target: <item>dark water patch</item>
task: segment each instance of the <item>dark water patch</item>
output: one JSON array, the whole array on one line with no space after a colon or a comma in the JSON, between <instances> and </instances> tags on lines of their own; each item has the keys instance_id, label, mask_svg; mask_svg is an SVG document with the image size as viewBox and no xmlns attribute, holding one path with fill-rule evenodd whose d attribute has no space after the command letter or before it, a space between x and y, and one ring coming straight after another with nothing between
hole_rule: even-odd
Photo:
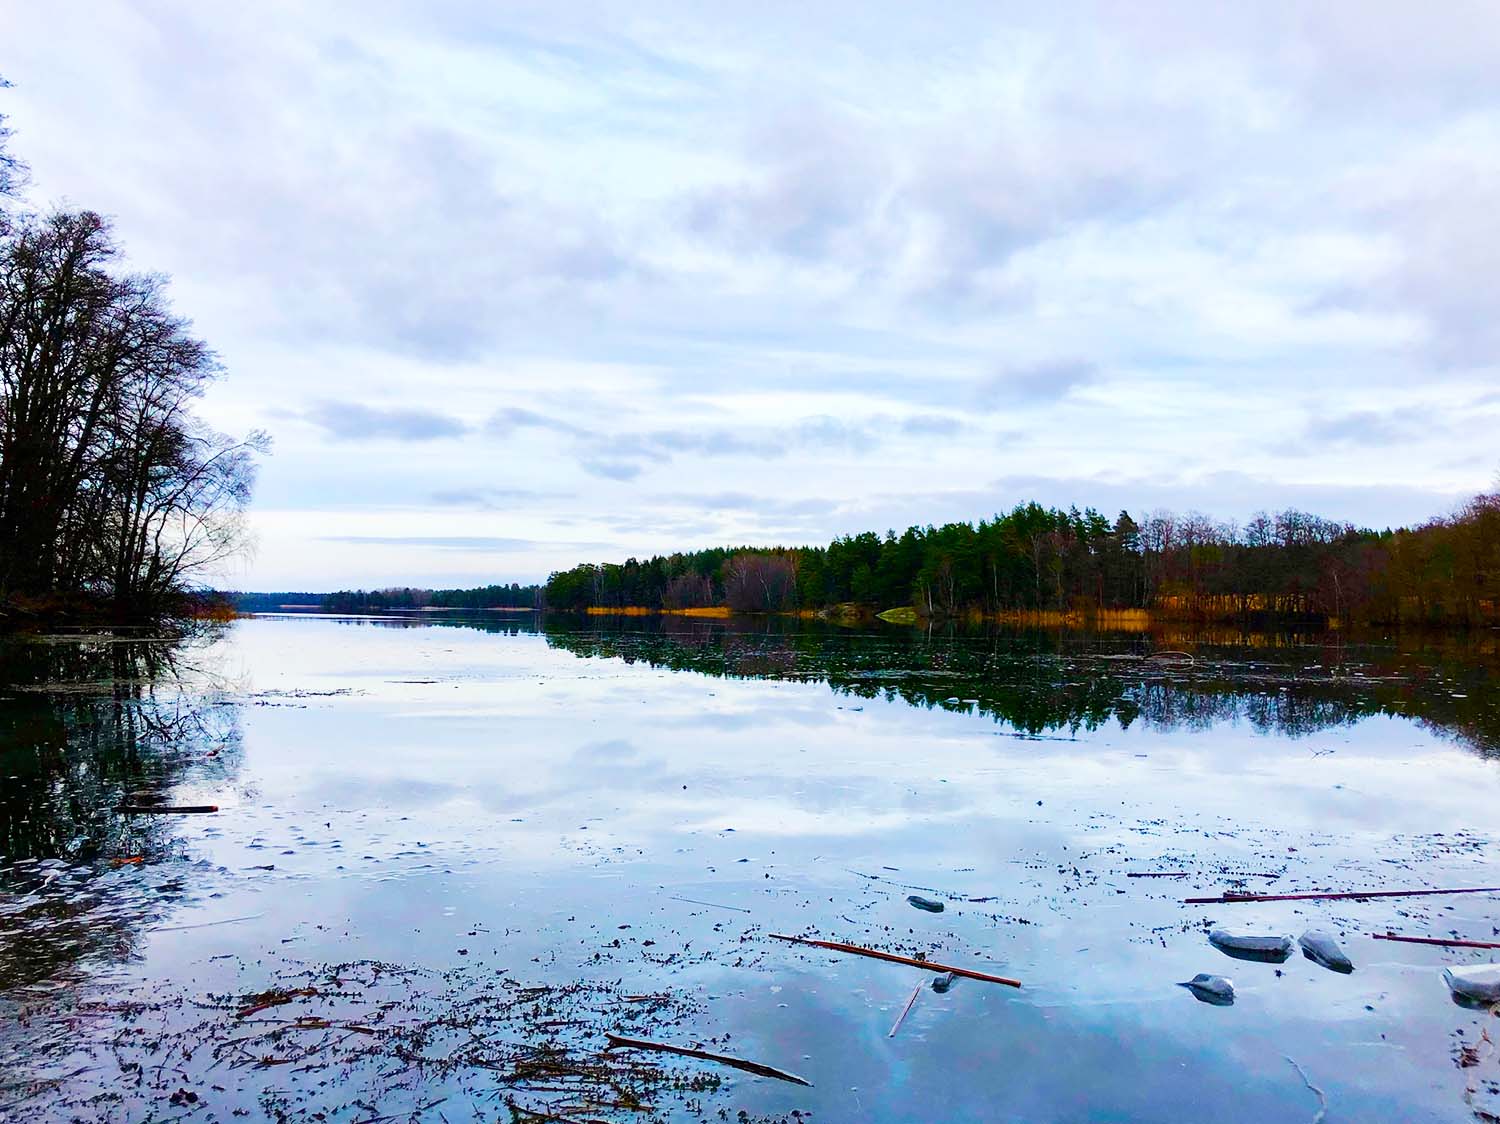
<instances>
[{"instance_id":1,"label":"dark water patch","mask_svg":"<svg viewBox=\"0 0 1500 1124\"><path fill-rule=\"evenodd\" d=\"M237 964L239 978L258 980L257 990L212 994L160 988L116 991L106 998L85 994L31 1001L19 1012L45 1046L33 1052L29 1078L6 1087L0 1108L136 1120L171 1119L182 1111L294 1121L397 1119L564 1119L624 1116L648 1124L673 1119L723 1119L713 1111L726 1080L713 1064L618 1048L618 1037L688 1035L701 1004L672 993L632 994L616 983L581 981L564 984L526 982L485 963L434 971L373 960L282 970L270 981L254 963Z\"/></svg>"}]
</instances>

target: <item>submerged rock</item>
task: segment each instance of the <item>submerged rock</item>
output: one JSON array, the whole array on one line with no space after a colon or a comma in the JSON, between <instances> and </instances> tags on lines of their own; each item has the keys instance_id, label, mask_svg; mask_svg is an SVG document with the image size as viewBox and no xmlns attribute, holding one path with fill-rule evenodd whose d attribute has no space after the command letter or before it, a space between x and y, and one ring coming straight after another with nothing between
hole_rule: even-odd
<instances>
[{"instance_id":1,"label":"submerged rock","mask_svg":"<svg viewBox=\"0 0 1500 1124\"><path fill-rule=\"evenodd\" d=\"M1457 967L1448 967L1443 970L1443 978L1455 997L1479 1004L1488 1004L1500 1002L1500 964L1492 963Z\"/></svg>"},{"instance_id":2,"label":"submerged rock","mask_svg":"<svg viewBox=\"0 0 1500 1124\"><path fill-rule=\"evenodd\" d=\"M1354 970L1354 966L1332 935L1323 930L1311 929L1306 932L1298 939L1304 956L1318 964L1333 971L1348 974Z\"/></svg>"},{"instance_id":3,"label":"submerged rock","mask_svg":"<svg viewBox=\"0 0 1500 1124\"><path fill-rule=\"evenodd\" d=\"M1224 930L1216 929L1210 932L1208 941L1225 954L1237 959L1273 963L1282 963L1291 955L1294 945L1290 937L1273 935L1246 935L1230 933Z\"/></svg>"},{"instance_id":4,"label":"submerged rock","mask_svg":"<svg viewBox=\"0 0 1500 1124\"><path fill-rule=\"evenodd\" d=\"M914 907L928 912L939 913L945 910L944 902L926 898L914 894L907 897L907 902Z\"/></svg>"},{"instance_id":5,"label":"submerged rock","mask_svg":"<svg viewBox=\"0 0 1500 1124\"><path fill-rule=\"evenodd\" d=\"M1178 985L1188 989L1199 1001L1213 1005L1226 1006L1233 1004L1235 995L1232 981L1224 977L1206 973L1199 973L1190 980L1178 983Z\"/></svg>"}]
</instances>

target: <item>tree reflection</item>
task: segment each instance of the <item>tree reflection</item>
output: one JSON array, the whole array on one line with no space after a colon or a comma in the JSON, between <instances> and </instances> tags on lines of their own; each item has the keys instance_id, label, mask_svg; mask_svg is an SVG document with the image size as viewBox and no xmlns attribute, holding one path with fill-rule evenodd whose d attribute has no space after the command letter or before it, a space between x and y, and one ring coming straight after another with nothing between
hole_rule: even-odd
<instances>
[{"instance_id":1,"label":"tree reflection","mask_svg":"<svg viewBox=\"0 0 1500 1124\"><path fill-rule=\"evenodd\" d=\"M169 638L113 633L11 641L0 649L0 680L7 684L0 707L0 988L55 975L72 962L97 953L128 958L143 921L190 890L164 861L182 857L183 846L169 817L124 815L121 804L157 801L184 781L218 788L239 769L241 747L236 711L224 696L227 685L214 674L216 628Z\"/></svg>"},{"instance_id":2,"label":"tree reflection","mask_svg":"<svg viewBox=\"0 0 1500 1124\"><path fill-rule=\"evenodd\" d=\"M1493 642L1407 640L1402 644L1350 645L1336 634L1103 636L1058 631L926 632L915 630L859 632L781 618L722 621L667 616L656 618L543 618L548 645L588 658L615 658L719 676L825 682L842 694L865 699L900 699L911 705L985 714L1022 735L1058 735L1144 721L1157 730L1206 729L1225 723L1245 723L1258 730L1299 739L1381 714L1412 719L1482 755L1500 759L1500 676ZM1164 648L1189 649L1187 658L1154 658Z\"/></svg>"}]
</instances>

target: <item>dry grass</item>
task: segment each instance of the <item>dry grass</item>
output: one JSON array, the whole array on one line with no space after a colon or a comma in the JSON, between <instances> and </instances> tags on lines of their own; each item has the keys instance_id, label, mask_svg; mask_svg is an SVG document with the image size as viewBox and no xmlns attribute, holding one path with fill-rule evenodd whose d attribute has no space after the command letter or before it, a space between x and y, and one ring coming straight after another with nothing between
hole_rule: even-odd
<instances>
[{"instance_id":1,"label":"dry grass","mask_svg":"<svg viewBox=\"0 0 1500 1124\"><path fill-rule=\"evenodd\" d=\"M661 609L639 606L609 607L591 606L586 609L587 615L598 616L619 616L638 617L662 615L703 618L724 619L736 615L726 606L717 606L693 608Z\"/></svg>"}]
</instances>

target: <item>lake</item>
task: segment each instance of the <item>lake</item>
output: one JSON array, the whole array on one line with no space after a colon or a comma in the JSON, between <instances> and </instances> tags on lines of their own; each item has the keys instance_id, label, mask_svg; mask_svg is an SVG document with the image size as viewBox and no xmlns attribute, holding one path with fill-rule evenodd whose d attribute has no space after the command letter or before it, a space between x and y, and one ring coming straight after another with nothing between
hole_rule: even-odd
<instances>
[{"instance_id":1,"label":"lake","mask_svg":"<svg viewBox=\"0 0 1500 1124\"><path fill-rule=\"evenodd\" d=\"M1440 970L1500 958L1487 950L1375 941L1371 933L1500 941L1500 894L1183 905L1188 896L1499 886L1500 714L1496 637L1348 641L1335 634L1264 637L847 629L788 620L257 617L173 639L131 633L64 635L7 642L0 660L0 1120L437 1120L1314 1121L1467 1121L1500 1112L1500 1019L1452 1000ZM1279 964L1232 959L1206 940L1210 927L1265 934L1332 933L1356 967L1341 975L1296 953ZM925 969L773 939L771 933L825 939L1018 979L1020 989ZM809 1086L651 1050L605 1047L608 1033L704 1050L791 1072ZM1233 1005L1206 1003L1178 984L1202 972L1233 979ZM213 814L119 810L212 804Z\"/></svg>"}]
</instances>

